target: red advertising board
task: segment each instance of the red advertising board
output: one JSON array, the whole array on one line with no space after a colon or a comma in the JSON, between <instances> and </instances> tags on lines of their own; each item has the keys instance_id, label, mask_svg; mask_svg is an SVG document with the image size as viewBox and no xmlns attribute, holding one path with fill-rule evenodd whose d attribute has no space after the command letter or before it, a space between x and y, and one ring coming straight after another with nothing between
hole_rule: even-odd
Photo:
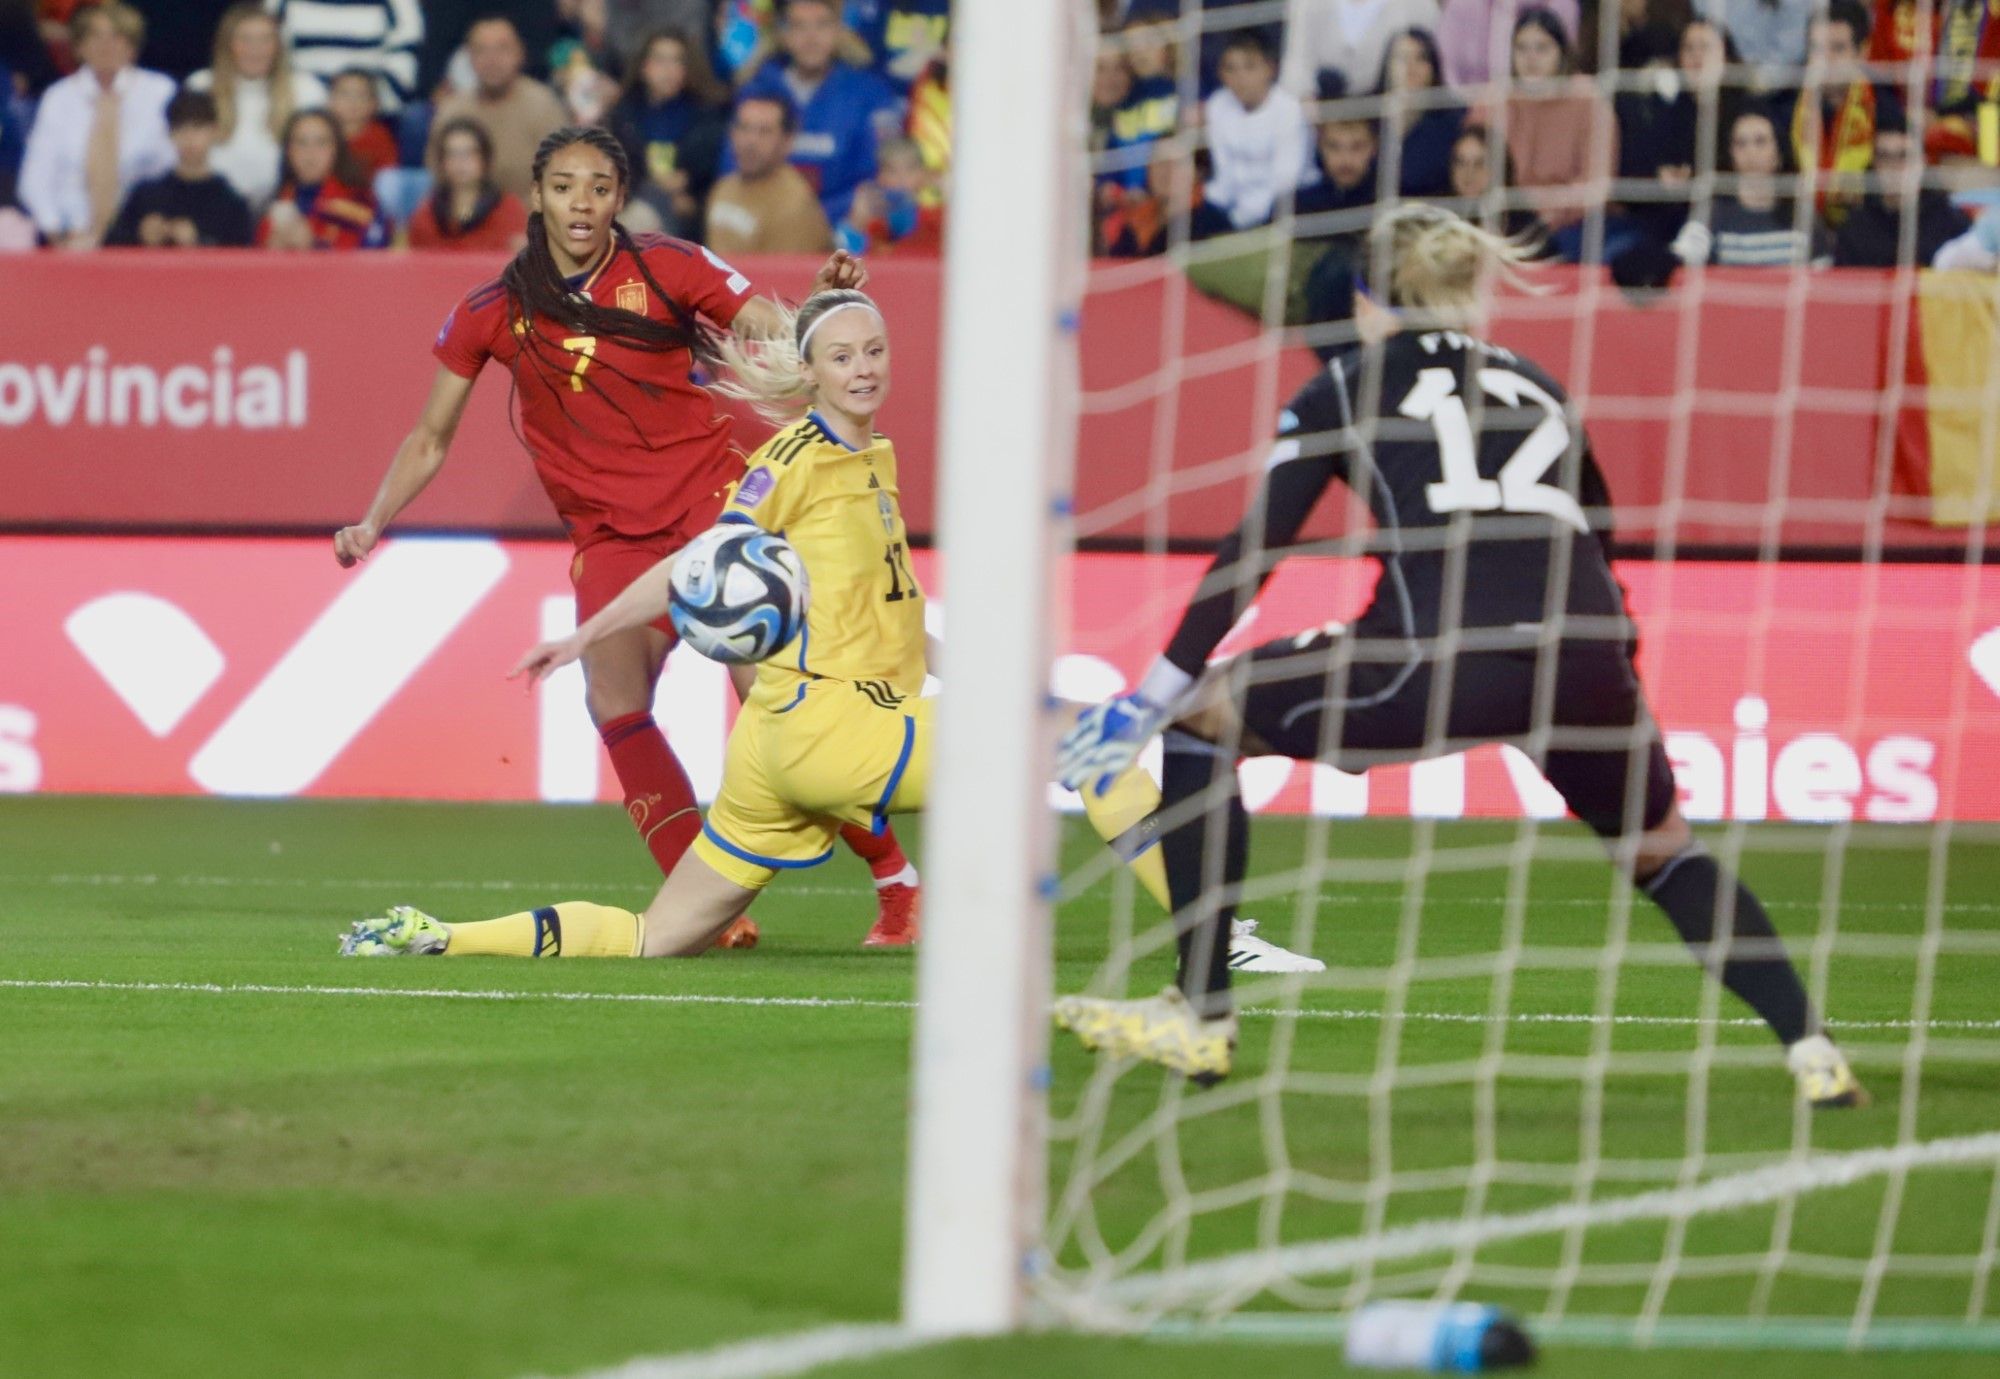
<instances>
[{"instance_id":1,"label":"red advertising board","mask_svg":"<svg viewBox=\"0 0 2000 1379\"><path fill-rule=\"evenodd\" d=\"M331 529L358 517L420 407L435 367L428 347L452 303L500 264L478 255L159 256L140 252L0 259L0 294L16 327L0 334L0 528ZM1681 542L1963 545L1965 535L1929 529L1922 500L1890 495L1884 419L1909 402L1891 340L1905 286L1890 274L1854 269L1802 277L1756 270L1713 270L1695 286L1640 303L1592 273L1549 268L1545 295L1501 301L1491 333L1548 366L1576 395L1620 506L1623 536L1645 539L1666 528ZM1076 509L1085 536L1209 540L1231 527L1260 468L1279 406L1316 365L1295 340L1262 332L1247 314L1199 294L1167 259L1096 267L1084 308ZM508 420L508 378L495 368L479 385L448 465L404 520L431 529L556 534L552 513ZM913 532L930 531L935 470L941 281L935 260L873 264L870 285L895 328L895 391L883 424L898 440L904 507ZM795 297L809 286L814 262L783 257L742 264L760 290ZM1345 509L1329 503L1314 534L1339 530ZM1007 329L1004 283L995 283L994 329ZM769 428L744 419L738 441L754 447Z\"/></svg>"},{"instance_id":2,"label":"red advertising board","mask_svg":"<svg viewBox=\"0 0 2000 1379\"><path fill-rule=\"evenodd\" d=\"M615 798L573 669L532 693L501 677L521 651L572 618L564 545L465 538L390 542L353 574L336 569L326 543L298 539L0 538L0 790L557 800ZM1974 566L1679 563L1624 567L1644 631L1642 660L1692 814L1704 818L1899 821L2000 818L2000 572ZM1422 767L1378 770L1365 779L1287 762L1246 762L1245 784L1254 808L1332 814L1517 815L1560 811L1524 757L1485 749ZM1156 652L1203 564L1194 557L1076 556L1073 635L1056 677L1060 693L1091 699L1115 691ZM672 660L657 710L702 793L712 792L733 707L721 669L682 650ZM1373 582L1362 561L1288 561L1232 646L1300 630L1356 611ZM948 595L934 561L920 556L919 573L936 595L934 626L949 645Z\"/></svg>"}]
</instances>

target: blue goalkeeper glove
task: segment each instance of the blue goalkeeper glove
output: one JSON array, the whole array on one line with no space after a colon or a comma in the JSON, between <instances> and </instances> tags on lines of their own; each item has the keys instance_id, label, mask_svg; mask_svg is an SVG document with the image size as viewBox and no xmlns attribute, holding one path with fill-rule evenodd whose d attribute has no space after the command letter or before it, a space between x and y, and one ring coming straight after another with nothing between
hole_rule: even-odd
<instances>
[{"instance_id":1,"label":"blue goalkeeper glove","mask_svg":"<svg viewBox=\"0 0 2000 1379\"><path fill-rule=\"evenodd\" d=\"M1116 777L1129 770L1166 718L1166 709L1135 692L1120 695L1086 710L1060 742L1057 755L1057 777L1064 787L1079 791L1094 780L1094 791L1102 795Z\"/></svg>"}]
</instances>

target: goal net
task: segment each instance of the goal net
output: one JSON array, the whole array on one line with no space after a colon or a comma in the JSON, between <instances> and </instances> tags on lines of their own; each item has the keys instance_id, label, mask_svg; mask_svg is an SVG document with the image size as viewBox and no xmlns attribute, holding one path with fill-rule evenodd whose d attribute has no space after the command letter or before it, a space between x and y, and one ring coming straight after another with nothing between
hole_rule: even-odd
<instances>
[{"instance_id":1,"label":"goal net","mask_svg":"<svg viewBox=\"0 0 2000 1379\"><path fill-rule=\"evenodd\" d=\"M2000 1346L2000 1011L2000 852L2000 582L1985 562L2000 434L2000 361L1993 271L1933 271L1940 244L1971 228L1994 176L1993 69L1960 41L1860 68L1818 35L1735 34L1712 66L1701 33L1634 25L1617 3L1536 11L1519 42L1506 4L1483 35L1383 43L1363 5L1120 5L1095 42L1091 160L1095 258L1083 303L1068 630L1053 670L1057 698L1096 701L1137 680L1258 485L1285 399L1328 358L1355 347L1354 289L1387 298L1362 236L1384 208L1422 198L1548 246L1528 289L1498 288L1487 334L1556 375L1583 419L1616 504L1618 569L1641 625L1639 664L1699 839L1758 893L1874 1106L1814 1113L1800 1101L1771 1033L1694 962L1662 912L1618 873L1535 767L1536 740L1352 773L1281 758L1242 762L1252 860L1240 907L1260 938L1325 962L1323 972L1236 977L1242 1036L1233 1076L1206 1091L1145 1065L1095 1061L1062 1035L1051 1045L1046 1213L1029 1271L1043 1315L1083 1327L1186 1326L1316 1335L1377 1298L1468 1300L1512 1307L1546 1335L1646 1344ZM1175 926L1074 816L1066 819L1054 894L1056 990L1146 996L1172 980ZM1370 522L1337 485L1221 654L1354 616L1376 581ZM1362 391L1355 423L1365 439L1396 423L1396 402ZM1907 45L1951 7L1927 1L1898 14ZM1293 143L1270 139L1287 100L1308 124ZM1305 162L1294 188L1267 163L1295 150ZM1223 80L1277 91L1255 110Z\"/></svg>"}]
</instances>

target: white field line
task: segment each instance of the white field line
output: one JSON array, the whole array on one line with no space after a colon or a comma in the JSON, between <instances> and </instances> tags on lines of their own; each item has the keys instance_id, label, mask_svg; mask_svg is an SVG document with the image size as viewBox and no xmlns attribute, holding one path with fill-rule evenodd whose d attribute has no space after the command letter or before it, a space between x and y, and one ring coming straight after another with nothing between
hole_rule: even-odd
<instances>
[{"instance_id":1,"label":"white field line","mask_svg":"<svg viewBox=\"0 0 2000 1379\"><path fill-rule=\"evenodd\" d=\"M916 1348L932 1341L894 1324L831 1326L794 1334L756 1338L696 1352L634 1359L583 1375L577 1379L780 1379L805 1373L825 1365L863 1360Z\"/></svg>"},{"instance_id":2,"label":"white field line","mask_svg":"<svg viewBox=\"0 0 2000 1379\"><path fill-rule=\"evenodd\" d=\"M500 989L403 988L344 985L125 981L85 979L0 979L0 989L170 993L202 995L255 995L390 998L502 1002L598 1002L618 1004L765 1007L807 1009L856 1009L909 1011L917 1008L915 1000L671 992L532 991ZM1603 1019L1590 1013L1515 1011L1505 1017L1507 1023L1522 1025L1597 1025L1695 1028L1705 1023L1697 1017L1616 1015ZM1255 1005L1241 1010L1243 1017L1363 1023L1381 1019L1380 1011L1352 1008L1300 1008L1295 1010ZM1404 1011L1404 1022L1484 1026L1494 1018L1483 1011ZM1924 1023L1925 1030L1948 1032L2000 1032L2000 1020L1936 1019ZM1834 1022L1833 1031L1909 1031L1915 1026L1908 1020L1848 1020ZM1759 1028L1763 1023L1754 1016L1716 1020L1721 1027Z\"/></svg>"},{"instance_id":3,"label":"white field line","mask_svg":"<svg viewBox=\"0 0 2000 1379\"><path fill-rule=\"evenodd\" d=\"M363 890L398 893L422 891L511 892L579 894L615 888L641 890L653 888L652 881L600 877L560 880L306 877L280 876L261 878L231 875L140 873L0 873L0 886L40 885L108 888L181 886L186 888ZM1928 913L1925 902L1848 899L1839 904L1841 914ZM1499 909L1504 897L1444 896L1427 898L1426 909ZM794 884L788 880L781 888L787 894L870 895L869 886L814 883ZM1327 904L1355 906L1383 904L1383 897L1337 886L1323 889L1318 899ZM1606 897L1551 897L1530 902L1533 908L1604 909L1612 902ZM1946 914L2000 914L2000 901L1949 901L1939 908ZM1766 910L1817 913L1824 907L1816 900L1766 900Z\"/></svg>"},{"instance_id":4,"label":"white field line","mask_svg":"<svg viewBox=\"0 0 2000 1379\"><path fill-rule=\"evenodd\" d=\"M1981 1165L2000 1162L2000 1130L1973 1135L1809 1157L1720 1177L1692 1187L1663 1189L1588 1203L1571 1202L1519 1213L1472 1219L1453 1216L1391 1229L1372 1237L1309 1243L1207 1259L1174 1271L1135 1275L1104 1287L1097 1296L1128 1306L1175 1306L1223 1290L1242 1298L1258 1291L1252 1284L1344 1272L1359 1266L1474 1248L1493 1243L1655 1219L1676 1219L1741 1209L1923 1167ZM1087 1308L1092 1294L1086 1290L1081 1300Z\"/></svg>"}]
</instances>

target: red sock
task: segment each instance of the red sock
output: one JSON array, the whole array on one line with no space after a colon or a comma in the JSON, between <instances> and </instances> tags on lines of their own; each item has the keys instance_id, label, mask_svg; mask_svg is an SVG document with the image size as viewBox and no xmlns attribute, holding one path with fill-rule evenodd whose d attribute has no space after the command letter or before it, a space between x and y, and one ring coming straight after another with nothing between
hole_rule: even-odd
<instances>
[{"instance_id":1,"label":"red sock","mask_svg":"<svg viewBox=\"0 0 2000 1379\"><path fill-rule=\"evenodd\" d=\"M650 713L642 712L621 716L602 725L600 734L624 793L625 809L663 874L669 874L700 831L701 819L688 777Z\"/></svg>"},{"instance_id":2,"label":"red sock","mask_svg":"<svg viewBox=\"0 0 2000 1379\"><path fill-rule=\"evenodd\" d=\"M848 823L841 826L840 835L844 843L867 864L878 882L889 881L901 875L910 865L891 827L886 827L879 837L860 825Z\"/></svg>"}]
</instances>

